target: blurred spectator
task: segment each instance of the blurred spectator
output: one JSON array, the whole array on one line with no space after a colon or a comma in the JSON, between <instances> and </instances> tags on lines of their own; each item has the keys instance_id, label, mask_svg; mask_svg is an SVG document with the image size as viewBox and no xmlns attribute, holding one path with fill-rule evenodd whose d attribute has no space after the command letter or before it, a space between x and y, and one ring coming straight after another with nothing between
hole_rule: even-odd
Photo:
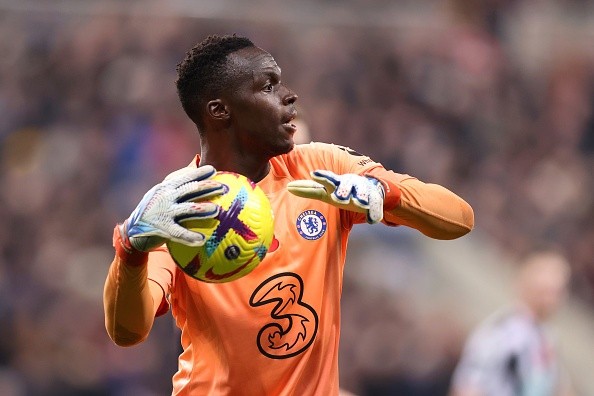
<instances>
[{"instance_id":1,"label":"blurred spectator","mask_svg":"<svg viewBox=\"0 0 594 396\"><path fill-rule=\"evenodd\" d=\"M569 380L556 350L555 343L547 328L546 323L559 307L566 295L570 274L570 267L564 257L552 252L541 252L530 256L521 266L518 281L517 305L505 309L491 316L472 333L465 348L452 380L452 396L566 396L573 395Z\"/></svg>"}]
</instances>

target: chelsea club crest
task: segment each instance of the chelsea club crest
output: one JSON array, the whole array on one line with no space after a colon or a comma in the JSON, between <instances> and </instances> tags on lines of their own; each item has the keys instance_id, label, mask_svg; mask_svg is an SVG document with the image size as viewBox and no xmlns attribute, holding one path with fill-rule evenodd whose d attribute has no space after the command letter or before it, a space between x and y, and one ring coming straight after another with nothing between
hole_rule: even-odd
<instances>
[{"instance_id":1,"label":"chelsea club crest","mask_svg":"<svg viewBox=\"0 0 594 396\"><path fill-rule=\"evenodd\" d=\"M297 230L301 236L305 239L310 240L316 240L322 237L325 233L327 227L327 223L326 219L323 214L316 210L304 210L298 217L296 222L296 226Z\"/></svg>"}]
</instances>

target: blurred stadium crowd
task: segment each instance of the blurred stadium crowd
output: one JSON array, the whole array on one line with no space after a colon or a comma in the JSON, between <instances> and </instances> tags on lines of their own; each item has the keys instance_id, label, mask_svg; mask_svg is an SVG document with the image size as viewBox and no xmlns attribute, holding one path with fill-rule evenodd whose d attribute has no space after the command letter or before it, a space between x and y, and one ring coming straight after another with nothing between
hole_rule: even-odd
<instances>
[{"instance_id":1,"label":"blurred stadium crowd","mask_svg":"<svg viewBox=\"0 0 594 396\"><path fill-rule=\"evenodd\" d=\"M147 343L129 350L112 346L103 327L101 292L111 255L112 225L126 217L145 191L169 172L188 163L198 148L198 136L180 109L174 88L175 66L192 45L210 33L237 33L250 36L258 45L271 52L283 69L283 81L298 93L302 119L313 140L338 143L367 154L391 169L450 187L474 205L478 231L486 234L514 258L540 246L560 248L568 257L575 272L573 293L594 305L594 49L550 33L536 20L521 18L533 12L559 21L560 12L579 26L587 1L558 1L562 8L547 8L551 2L493 1L474 7L461 0L423 15L416 24L398 27L309 26L305 24L252 23L227 20L122 15L104 8L97 14L32 13L0 10L0 278L0 395L167 395L176 363L176 335L171 322L162 318ZM405 298L397 300L361 287L351 274L344 286L344 339L359 341L343 343L341 366L346 387L361 394L380 395L382 383L373 378L392 378L392 394L443 395L463 339L453 318L437 313L431 318L417 317ZM354 239L352 250L362 247ZM381 313L369 308L382 305ZM352 1L354 8L365 2Z\"/></svg>"}]
</instances>

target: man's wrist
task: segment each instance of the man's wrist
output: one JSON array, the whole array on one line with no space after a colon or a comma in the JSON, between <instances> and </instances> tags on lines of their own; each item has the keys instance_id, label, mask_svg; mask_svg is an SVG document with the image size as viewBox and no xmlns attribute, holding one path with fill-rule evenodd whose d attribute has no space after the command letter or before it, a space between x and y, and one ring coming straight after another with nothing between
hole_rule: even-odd
<instances>
[{"instance_id":1,"label":"man's wrist","mask_svg":"<svg viewBox=\"0 0 594 396\"><path fill-rule=\"evenodd\" d=\"M124 264L132 266L138 266L145 265L148 260L148 254L149 253L137 250L132 246L129 240L122 232L125 227L125 224L117 224L114 229L113 241L113 245L116 251L116 256L121 259Z\"/></svg>"},{"instance_id":2,"label":"man's wrist","mask_svg":"<svg viewBox=\"0 0 594 396\"><path fill-rule=\"evenodd\" d=\"M378 179L384 188L385 195L384 200L384 210L389 211L394 209L399 206L401 198L401 192L398 186L390 181Z\"/></svg>"}]
</instances>

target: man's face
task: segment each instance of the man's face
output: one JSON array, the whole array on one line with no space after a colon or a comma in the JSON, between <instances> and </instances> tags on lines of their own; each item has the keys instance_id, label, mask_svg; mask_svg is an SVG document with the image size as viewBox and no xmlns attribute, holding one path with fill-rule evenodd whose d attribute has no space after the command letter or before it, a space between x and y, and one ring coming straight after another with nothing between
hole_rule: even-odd
<instances>
[{"instance_id":1,"label":"man's face","mask_svg":"<svg viewBox=\"0 0 594 396\"><path fill-rule=\"evenodd\" d=\"M281 70L271 55L262 49L255 47L248 47L231 54L229 60L231 67L239 68L240 76L235 87L226 93L226 99L229 106L231 125L242 151L248 154L257 154L268 158L291 151L294 145L293 136L296 131L296 126L292 122L296 115L295 103L297 96L281 83Z\"/></svg>"},{"instance_id":2,"label":"man's face","mask_svg":"<svg viewBox=\"0 0 594 396\"><path fill-rule=\"evenodd\" d=\"M546 320L555 313L565 298L567 292L566 287L567 287L565 278L553 270L548 272L542 272L534 276L530 290L532 294L534 309L537 316L542 320Z\"/></svg>"},{"instance_id":3,"label":"man's face","mask_svg":"<svg viewBox=\"0 0 594 396\"><path fill-rule=\"evenodd\" d=\"M524 301L539 320L546 320L555 313L566 297L570 273L568 265L564 263L560 257L553 255L543 255L535 256L531 262L522 269L520 280L521 294Z\"/></svg>"}]
</instances>

